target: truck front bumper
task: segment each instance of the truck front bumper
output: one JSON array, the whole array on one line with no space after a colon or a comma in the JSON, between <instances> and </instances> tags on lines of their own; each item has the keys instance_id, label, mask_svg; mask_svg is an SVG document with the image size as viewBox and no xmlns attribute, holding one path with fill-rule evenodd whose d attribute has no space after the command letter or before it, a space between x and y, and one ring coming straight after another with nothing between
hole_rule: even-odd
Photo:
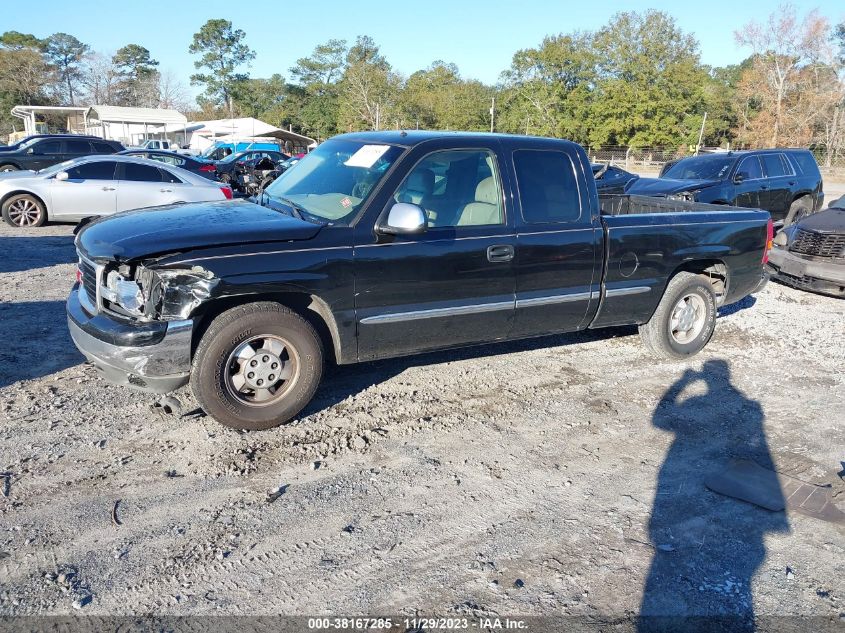
<instances>
[{"instance_id":1,"label":"truck front bumper","mask_svg":"<svg viewBox=\"0 0 845 633\"><path fill-rule=\"evenodd\" d=\"M767 268L773 279L796 288L837 297L845 297L845 263L837 263L807 259L794 254L783 248L775 248L770 251Z\"/></svg>"},{"instance_id":2,"label":"truck front bumper","mask_svg":"<svg viewBox=\"0 0 845 633\"><path fill-rule=\"evenodd\" d=\"M84 309L79 297L80 289L75 285L67 301L68 328L75 345L106 379L113 383L153 393L167 393L187 384L190 375L193 320L185 320L139 324L122 323L103 314L92 315Z\"/></svg>"}]
</instances>

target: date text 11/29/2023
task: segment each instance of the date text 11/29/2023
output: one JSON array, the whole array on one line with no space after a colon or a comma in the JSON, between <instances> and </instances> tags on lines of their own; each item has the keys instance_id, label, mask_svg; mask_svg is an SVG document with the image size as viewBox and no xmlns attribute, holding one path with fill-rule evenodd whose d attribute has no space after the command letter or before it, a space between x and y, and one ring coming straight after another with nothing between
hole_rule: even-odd
<instances>
[{"instance_id":1,"label":"date text 11/29/2023","mask_svg":"<svg viewBox=\"0 0 845 633\"><path fill-rule=\"evenodd\" d=\"M397 618L381 617L317 617L308 619L308 629L312 631L334 631L338 630L353 631L389 631L395 629L405 631L438 631L461 630L493 631L498 630L515 630L528 631L528 623L522 619L498 617L465 618L461 617L438 618L434 617Z\"/></svg>"}]
</instances>

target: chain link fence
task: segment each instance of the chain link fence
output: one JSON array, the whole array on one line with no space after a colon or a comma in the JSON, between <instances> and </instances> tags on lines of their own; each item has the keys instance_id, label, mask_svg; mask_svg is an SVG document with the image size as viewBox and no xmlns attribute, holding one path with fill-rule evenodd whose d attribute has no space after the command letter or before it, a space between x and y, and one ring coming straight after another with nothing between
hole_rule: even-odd
<instances>
[{"instance_id":1,"label":"chain link fence","mask_svg":"<svg viewBox=\"0 0 845 633\"><path fill-rule=\"evenodd\" d=\"M586 148L591 161L598 163L609 163L635 173L646 174L650 175L659 173L665 163L691 155L693 151L687 148L667 147L629 148L621 146L601 146L603 147ZM845 151L841 150L831 152L822 149L813 151L822 173L826 177L834 177L845 180ZM716 148L707 148L703 151L712 151Z\"/></svg>"}]
</instances>

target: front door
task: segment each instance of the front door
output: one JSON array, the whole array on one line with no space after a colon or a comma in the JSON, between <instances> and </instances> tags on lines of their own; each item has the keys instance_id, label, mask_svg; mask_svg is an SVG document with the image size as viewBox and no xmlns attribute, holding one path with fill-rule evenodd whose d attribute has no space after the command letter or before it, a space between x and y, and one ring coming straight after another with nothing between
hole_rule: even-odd
<instances>
[{"instance_id":1,"label":"front door","mask_svg":"<svg viewBox=\"0 0 845 633\"><path fill-rule=\"evenodd\" d=\"M760 188L763 183L763 172L758 156L746 156L740 162L735 173L734 179L734 198L732 202L735 206L751 208L760 208L761 203L759 194ZM742 174L742 182L736 182L736 176Z\"/></svg>"},{"instance_id":2,"label":"front door","mask_svg":"<svg viewBox=\"0 0 845 633\"><path fill-rule=\"evenodd\" d=\"M56 139L46 139L35 142L26 152L30 155L29 159L25 165L27 169L39 170L51 166L64 160L61 141Z\"/></svg>"},{"instance_id":3,"label":"front door","mask_svg":"<svg viewBox=\"0 0 845 633\"><path fill-rule=\"evenodd\" d=\"M116 185L115 176L116 162L108 160L86 162L67 169L68 179L63 181L53 178L51 182L52 218L70 220L76 220L90 216L109 215L115 213L116 203Z\"/></svg>"},{"instance_id":4,"label":"front door","mask_svg":"<svg viewBox=\"0 0 845 633\"><path fill-rule=\"evenodd\" d=\"M512 215L503 195L502 170L497 163L495 150L498 144L492 139L489 146L428 152L421 146L405 159L405 164L415 165L397 188L392 189L384 207L384 215L395 202L413 203L423 208L428 218L428 228L423 234L403 236L375 236L372 223L356 232L355 263L355 290L360 360L503 339L508 336L512 325L515 286L514 263L515 242Z\"/></svg>"}]
</instances>

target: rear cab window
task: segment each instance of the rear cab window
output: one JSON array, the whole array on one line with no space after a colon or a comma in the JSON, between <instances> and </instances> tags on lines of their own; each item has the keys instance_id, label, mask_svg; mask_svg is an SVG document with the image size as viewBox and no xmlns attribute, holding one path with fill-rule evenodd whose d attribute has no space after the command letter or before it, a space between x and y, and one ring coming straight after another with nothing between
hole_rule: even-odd
<instances>
[{"instance_id":1,"label":"rear cab window","mask_svg":"<svg viewBox=\"0 0 845 633\"><path fill-rule=\"evenodd\" d=\"M556 150L517 150L512 153L522 211L523 221L528 224L567 223L577 222L581 217L581 200L575 164L569 154Z\"/></svg>"}]
</instances>

